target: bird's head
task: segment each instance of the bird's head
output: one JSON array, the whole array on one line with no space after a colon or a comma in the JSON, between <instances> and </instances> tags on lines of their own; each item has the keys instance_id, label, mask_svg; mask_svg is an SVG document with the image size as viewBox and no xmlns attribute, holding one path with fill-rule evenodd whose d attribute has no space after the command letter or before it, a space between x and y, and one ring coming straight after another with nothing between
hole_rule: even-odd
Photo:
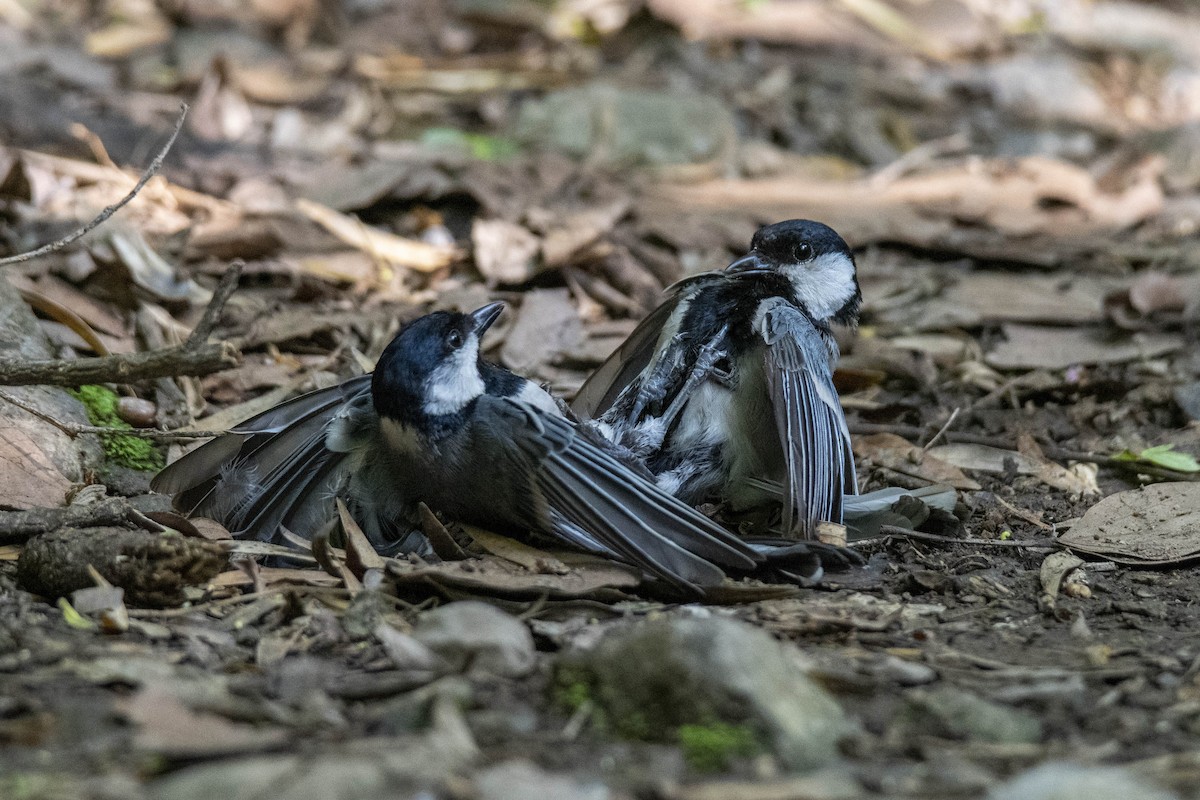
<instances>
[{"instance_id":1,"label":"bird's head","mask_svg":"<svg viewBox=\"0 0 1200 800\"><path fill-rule=\"evenodd\" d=\"M497 320L505 305L496 301L468 314L442 311L425 315L404 326L380 356L372 380L372 394L375 407L380 416L404 422L458 413L484 393L485 385L481 372L480 341L484 332Z\"/></svg>"},{"instance_id":2,"label":"bird's head","mask_svg":"<svg viewBox=\"0 0 1200 800\"><path fill-rule=\"evenodd\" d=\"M738 274L771 273L782 274L788 278L799 301L814 319L822 321L834 320L843 324L854 325L857 321L862 298L856 274L855 261L848 245L833 229L819 222L798 219L784 221L761 228L752 238L750 253L726 267L726 272Z\"/></svg>"}]
</instances>

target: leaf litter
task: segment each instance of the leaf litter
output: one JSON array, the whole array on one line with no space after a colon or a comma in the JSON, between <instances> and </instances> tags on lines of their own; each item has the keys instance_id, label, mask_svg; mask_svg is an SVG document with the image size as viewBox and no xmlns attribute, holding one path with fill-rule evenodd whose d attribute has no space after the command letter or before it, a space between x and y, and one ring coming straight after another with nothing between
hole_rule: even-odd
<instances>
[{"instance_id":1,"label":"leaf litter","mask_svg":"<svg viewBox=\"0 0 1200 800\"><path fill-rule=\"evenodd\" d=\"M182 96L194 100L190 123L164 168L113 222L79 246L20 266L22 289L52 300L3 329L4 356L73 358L99 341L112 352L144 351L186 338L230 258L249 262L215 333L243 349L243 366L222 375L113 385L130 401L150 400L158 420L220 430L303 389L363 372L401 322L428 305L474 307L500 297L513 306L486 344L506 363L564 390L580 384L673 280L741 255L755 226L793 215L825 220L856 245L868 312L838 374L852 426L875 426L854 440L863 489L948 483L958 488L958 532L879 535L862 545L871 578L819 590L732 581L709 596L710 609L655 595L627 567L424 520L438 558L383 559L351 525L313 550L232 540L216 525L131 516L220 542L231 561L217 576L185 587L171 608L141 608L120 586L86 586L59 606L31 601L12 579L25 539L4 539L0 675L12 687L0 726L6 771L123 782L119 794L193 797L204 780L278 794L280 777L305 767L305 785L407 787L463 797L478 760L532 759L542 771L496 769L471 783L490 792L538 780L566 791L593 777L596 757L643 765L603 776L616 793L674 796L971 796L1054 753L1088 760L1117 752L1182 790L1186 777L1162 760L1194 739L1196 647L1178 634L1194 627L1192 483L1142 483L1193 476L1199 447L1188 388L1200 379L1189 345L1195 307L1194 181L1185 158L1197 67L1192 10L1105 2L1047 8L1034 49L1018 7L971 3L562 3L530 15L520 2L360 6L328 22L311 3L256 4L248 9L73 9L78 24L46 51L28 14L49 28L64 21L0 8L1 61L3 246L14 253L64 234L129 191ZM680 762L676 747L613 740L591 711L567 711L543 683L564 648L644 617L734 616L802 646L846 711L868 731L828 779L767 777L779 766L743 758L716 782ZM103 469L95 444L1 399L8 442L6 509L62 507L84 480L136 495L145 489ZM411 634L432 605L482 598L521 618L539 637L533 677L458 676L428 657ZM936 722L976 699L1053 721L1054 739L1005 748ZM47 390L6 390L62 424L79 411ZM306 764L260 753L299 741L312 749ZM77 729L107 761L79 762ZM897 710L921 708L925 722L900 721ZM124 760L130 741L152 761Z\"/></svg>"}]
</instances>

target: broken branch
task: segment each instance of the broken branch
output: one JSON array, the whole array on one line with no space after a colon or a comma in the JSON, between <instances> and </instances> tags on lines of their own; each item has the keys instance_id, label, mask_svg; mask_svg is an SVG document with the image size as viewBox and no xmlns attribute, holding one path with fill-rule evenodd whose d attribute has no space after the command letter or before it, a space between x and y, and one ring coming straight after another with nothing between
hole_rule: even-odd
<instances>
[{"instance_id":1,"label":"broken branch","mask_svg":"<svg viewBox=\"0 0 1200 800\"><path fill-rule=\"evenodd\" d=\"M143 352L72 360L46 360L0 359L0 385L42 385L75 386L105 383L127 383L152 378L205 375L235 366L240 362L240 352L229 342L210 343L205 341L215 325L225 304L235 288L244 263L235 260L228 267L195 329L182 345Z\"/></svg>"}]
</instances>

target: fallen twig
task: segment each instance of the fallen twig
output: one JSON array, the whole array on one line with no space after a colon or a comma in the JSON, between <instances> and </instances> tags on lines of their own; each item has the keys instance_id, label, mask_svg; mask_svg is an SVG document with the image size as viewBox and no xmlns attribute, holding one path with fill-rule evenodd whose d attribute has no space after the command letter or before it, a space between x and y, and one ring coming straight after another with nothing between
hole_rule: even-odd
<instances>
[{"instance_id":1,"label":"fallen twig","mask_svg":"<svg viewBox=\"0 0 1200 800\"><path fill-rule=\"evenodd\" d=\"M71 360L48 360L0 359L0 385L42 385L75 386L104 383L127 383L151 378L204 375L238 365L240 358L238 350L228 342L211 343L204 341L212 330L241 273L242 262L236 261L230 264L192 335L181 345L138 353Z\"/></svg>"},{"instance_id":2,"label":"fallen twig","mask_svg":"<svg viewBox=\"0 0 1200 800\"><path fill-rule=\"evenodd\" d=\"M118 434L153 439L159 439L169 441L211 438L222 435L228 431L184 430L166 430L158 428L116 428L100 426L86 425L58 419L17 398L0 391L0 399L13 405L43 420L73 438L83 434L92 434L101 435Z\"/></svg>"},{"instance_id":3,"label":"fallen twig","mask_svg":"<svg viewBox=\"0 0 1200 800\"><path fill-rule=\"evenodd\" d=\"M1033 540L992 539L953 537L911 530L906 528L884 524L880 526L880 536L896 536L944 543L1016 548L1054 548L1059 546L1055 539L1045 538Z\"/></svg>"},{"instance_id":4,"label":"fallen twig","mask_svg":"<svg viewBox=\"0 0 1200 800\"><path fill-rule=\"evenodd\" d=\"M65 236L31 251L0 258L0 266L25 262L55 252L72 243L101 225L123 207L133 200L151 178L159 172L166 156L173 145L181 129L189 108L186 103L181 103L180 110L174 129L166 143L135 185L120 201L105 208L91 221Z\"/></svg>"},{"instance_id":5,"label":"fallen twig","mask_svg":"<svg viewBox=\"0 0 1200 800\"><path fill-rule=\"evenodd\" d=\"M147 500L132 500L120 497L107 498L95 503L54 508L37 508L24 511L0 511L0 541L10 543L22 541L32 536L64 527L90 527L114 525L129 521L142 527L145 513L166 509L168 503L165 497L154 495L146 495Z\"/></svg>"}]
</instances>

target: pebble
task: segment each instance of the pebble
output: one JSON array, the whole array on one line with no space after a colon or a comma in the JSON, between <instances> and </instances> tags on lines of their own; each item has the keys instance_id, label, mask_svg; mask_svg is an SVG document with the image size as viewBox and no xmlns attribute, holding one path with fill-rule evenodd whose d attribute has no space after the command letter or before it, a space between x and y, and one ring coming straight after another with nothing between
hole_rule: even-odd
<instances>
[{"instance_id":1,"label":"pebble","mask_svg":"<svg viewBox=\"0 0 1200 800\"><path fill-rule=\"evenodd\" d=\"M903 686L914 686L932 683L938 679L938 674L935 669L927 665L888 655L878 671L881 678L893 681Z\"/></svg>"},{"instance_id":2,"label":"pebble","mask_svg":"<svg viewBox=\"0 0 1200 800\"><path fill-rule=\"evenodd\" d=\"M567 653L560 662L560 676L585 675L591 680L594 701L603 708L617 731L635 738L670 741L679 725L707 725L716 720L734 725L747 724L765 733L765 745L788 768L805 771L829 764L838 757L838 742L856 730L832 696L801 669L799 652L758 628L739 621L717 617L671 617L615 627L591 651Z\"/></svg>"},{"instance_id":3,"label":"pebble","mask_svg":"<svg viewBox=\"0 0 1200 800\"><path fill-rule=\"evenodd\" d=\"M1036 717L1017 709L987 700L971 692L948 686L934 689L914 690L906 694L904 699L906 710L896 731L897 735L907 738L922 735L1001 743L1032 743L1041 740L1042 729L1040 721Z\"/></svg>"},{"instance_id":4,"label":"pebble","mask_svg":"<svg viewBox=\"0 0 1200 800\"><path fill-rule=\"evenodd\" d=\"M123 421L136 428L147 428L152 427L156 424L157 407L154 402L136 397L120 397L116 405L116 414Z\"/></svg>"},{"instance_id":5,"label":"pebble","mask_svg":"<svg viewBox=\"0 0 1200 800\"><path fill-rule=\"evenodd\" d=\"M412 635L414 639L442 658L452 670L478 672L511 678L521 677L530 673L536 664L536 652L532 634L523 622L493 606L480 601L461 601L452 603L422 614L418 619Z\"/></svg>"},{"instance_id":6,"label":"pebble","mask_svg":"<svg viewBox=\"0 0 1200 800\"><path fill-rule=\"evenodd\" d=\"M522 760L512 760L481 771L474 780L478 800L529 800L533 798L552 798L556 800L608 800L610 792L604 785L597 783L581 783L569 776L546 772L530 762Z\"/></svg>"},{"instance_id":7,"label":"pebble","mask_svg":"<svg viewBox=\"0 0 1200 800\"><path fill-rule=\"evenodd\" d=\"M988 800L1132 800L1178 800L1178 796L1154 785L1144 777L1122 768L1054 762L1036 766L988 793Z\"/></svg>"}]
</instances>

